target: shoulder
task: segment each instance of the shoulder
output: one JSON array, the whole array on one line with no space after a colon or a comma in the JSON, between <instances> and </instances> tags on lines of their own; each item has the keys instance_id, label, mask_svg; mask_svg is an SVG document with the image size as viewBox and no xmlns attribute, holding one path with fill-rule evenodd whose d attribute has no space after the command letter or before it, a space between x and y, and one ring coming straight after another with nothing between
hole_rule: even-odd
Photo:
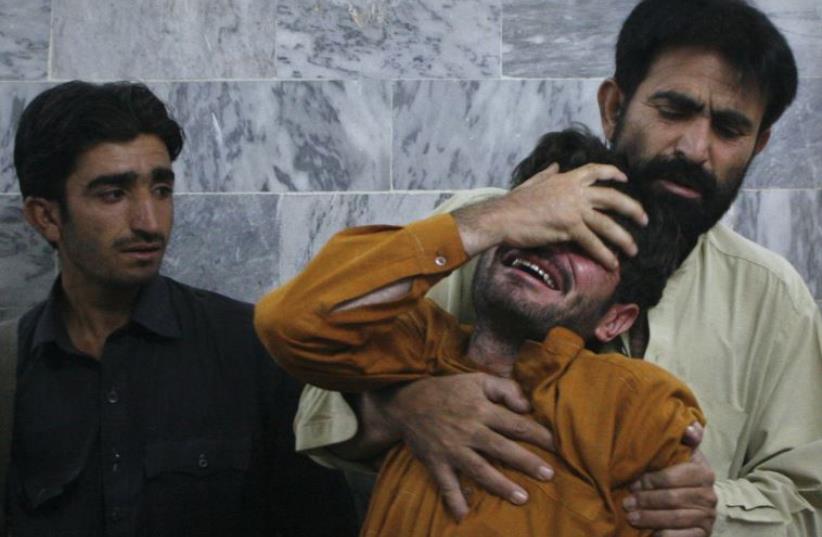
<instances>
[{"instance_id":1,"label":"shoulder","mask_svg":"<svg viewBox=\"0 0 822 537\"><path fill-rule=\"evenodd\" d=\"M580 354L575 362L582 373L588 374L592 371L598 371L597 377L601 377L611 382L616 381L622 383L630 393L644 397L653 392L670 393L682 391L690 395L690 391L682 381L666 370L657 365L641 359L632 358L616 353L597 354L589 352Z\"/></svg>"},{"instance_id":2,"label":"shoulder","mask_svg":"<svg viewBox=\"0 0 822 537\"><path fill-rule=\"evenodd\" d=\"M166 276L162 276L174 304L178 306L182 305L217 314L249 316L249 319L253 312L253 304L231 298L216 292L184 284Z\"/></svg>"},{"instance_id":3,"label":"shoulder","mask_svg":"<svg viewBox=\"0 0 822 537\"><path fill-rule=\"evenodd\" d=\"M802 277L785 258L742 236L723 224L719 224L706 233L703 244L703 262L725 265L734 275L734 284L743 285L748 283L757 284L749 289L757 289L775 299L789 299L793 306L798 309L806 306L813 301Z\"/></svg>"}]
</instances>

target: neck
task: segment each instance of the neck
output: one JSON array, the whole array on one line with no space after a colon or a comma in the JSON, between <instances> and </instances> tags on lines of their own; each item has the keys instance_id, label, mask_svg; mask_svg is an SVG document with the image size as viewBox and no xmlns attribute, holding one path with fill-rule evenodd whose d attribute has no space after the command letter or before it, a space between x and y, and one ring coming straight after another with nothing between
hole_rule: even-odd
<instances>
[{"instance_id":1,"label":"neck","mask_svg":"<svg viewBox=\"0 0 822 537\"><path fill-rule=\"evenodd\" d=\"M127 323L130 317L140 289L138 285L122 288L102 286L65 270L61 275L62 296L59 303L62 316L69 336L77 349L96 358L100 357L105 341L110 334Z\"/></svg>"},{"instance_id":2,"label":"neck","mask_svg":"<svg viewBox=\"0 0 822 537\"><path fill-rule=\"evenodd\" d=\"M516 338L509 338L501 337L486 325L478 322L470 340L466 356L475 364L484 370L501 377L510 377L521 345L523 340Z\"/></svg>"}]
</instances>

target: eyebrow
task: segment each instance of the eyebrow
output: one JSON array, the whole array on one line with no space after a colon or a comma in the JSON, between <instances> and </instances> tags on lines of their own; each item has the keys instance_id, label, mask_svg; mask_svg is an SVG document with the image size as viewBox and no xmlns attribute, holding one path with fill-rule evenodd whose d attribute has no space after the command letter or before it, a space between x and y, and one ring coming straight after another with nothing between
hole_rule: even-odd
<instances>
[{"instance_id":1,"label":"eyebrow","mask_svg":"<svg viewBox=\"0 0 822 537\"><path fill-rule=\"evenodd\" d=\"M651 101L666 101L673 106L687 113L701 113L705 108L705 104L696 100L689 96L672 90L655 92L650 98ZM711 119L725 126L742 130L749 131L753 129L753 122L744 114L738 111L730 109L711 109Z\"/></svg>"},{"instance_id":2,"label":"eyebrow","mask_svg":"<svg viewBox=\"0 0 822 537\"><path fill-rule=\"evenodd\" d=\"M138 177L137 172L126 172L122 173L99 175L87 184L86 190L92 190L103 187L110 186L124 187L134 183ZM175 179L175 173L169 168L158 168L152 170L151 175L152 183L165 182L173 183Z\"/></svg>"}]
</instances>

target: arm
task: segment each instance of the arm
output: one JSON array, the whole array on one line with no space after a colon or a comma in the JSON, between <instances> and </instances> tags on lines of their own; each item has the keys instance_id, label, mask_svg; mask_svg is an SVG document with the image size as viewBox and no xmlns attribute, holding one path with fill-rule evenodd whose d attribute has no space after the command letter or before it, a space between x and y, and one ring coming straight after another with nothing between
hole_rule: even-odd
<instances>
[{"instance_id":1,"label":"arm","mask_svg":"<svg viewBox=\"0 0 822 537\"><path fill-rule=\"evenodd\" d=\"M764 359L759 362L750 390L753 401L747 408L746 428L738 440L743 459L739 469L717 481L715 486L706 491L699 477L705 467L699 460L643 477L636 495L642 527L670 527L675 520L690 528L697 525L691 515L706 507L705 499L718 499L716 523L713 534L719 536L794 536L813 537L822 533L822 415L818 410L822 405L822 329L817 308L804 288L798 300L786 308L773 305L779 325L778 330L757 343L760 348L766 340L767 348L758 350ZM711 534L708 529L687 534L701 536Z\"/></svg>"}]
</instances>

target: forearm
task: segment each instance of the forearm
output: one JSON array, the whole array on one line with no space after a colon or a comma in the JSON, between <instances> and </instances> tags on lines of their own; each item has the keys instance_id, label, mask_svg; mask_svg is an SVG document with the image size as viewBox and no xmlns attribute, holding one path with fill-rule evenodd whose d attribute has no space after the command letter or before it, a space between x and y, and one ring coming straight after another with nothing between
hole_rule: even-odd
<instances>
[{"instance_id":1,"label":"forearm","mask_svg":"<svg viewBox=\"0 0 822 537\"><path fill-rule=\"evenodd\" d=\"M400 228L382 227L355 228L336 235L296 278L264 297L255 310L255 327L270 354L290 373L305 382L327 388L348 391L360 391L407 379L401 376L396 378L390 376L392 371L403 371L410 355L400 334L393 345L389 339L377 341L369 335L393 329L395 319L414 308L431 285L467 260L453 219L447 215L441 215ZM397 347L395 362L377 360L379 352L390 354ZM357 382L367 377L368 385L362 385ZM370 344L373 352L365 352Z\"/></svg>"}]
</instances>

